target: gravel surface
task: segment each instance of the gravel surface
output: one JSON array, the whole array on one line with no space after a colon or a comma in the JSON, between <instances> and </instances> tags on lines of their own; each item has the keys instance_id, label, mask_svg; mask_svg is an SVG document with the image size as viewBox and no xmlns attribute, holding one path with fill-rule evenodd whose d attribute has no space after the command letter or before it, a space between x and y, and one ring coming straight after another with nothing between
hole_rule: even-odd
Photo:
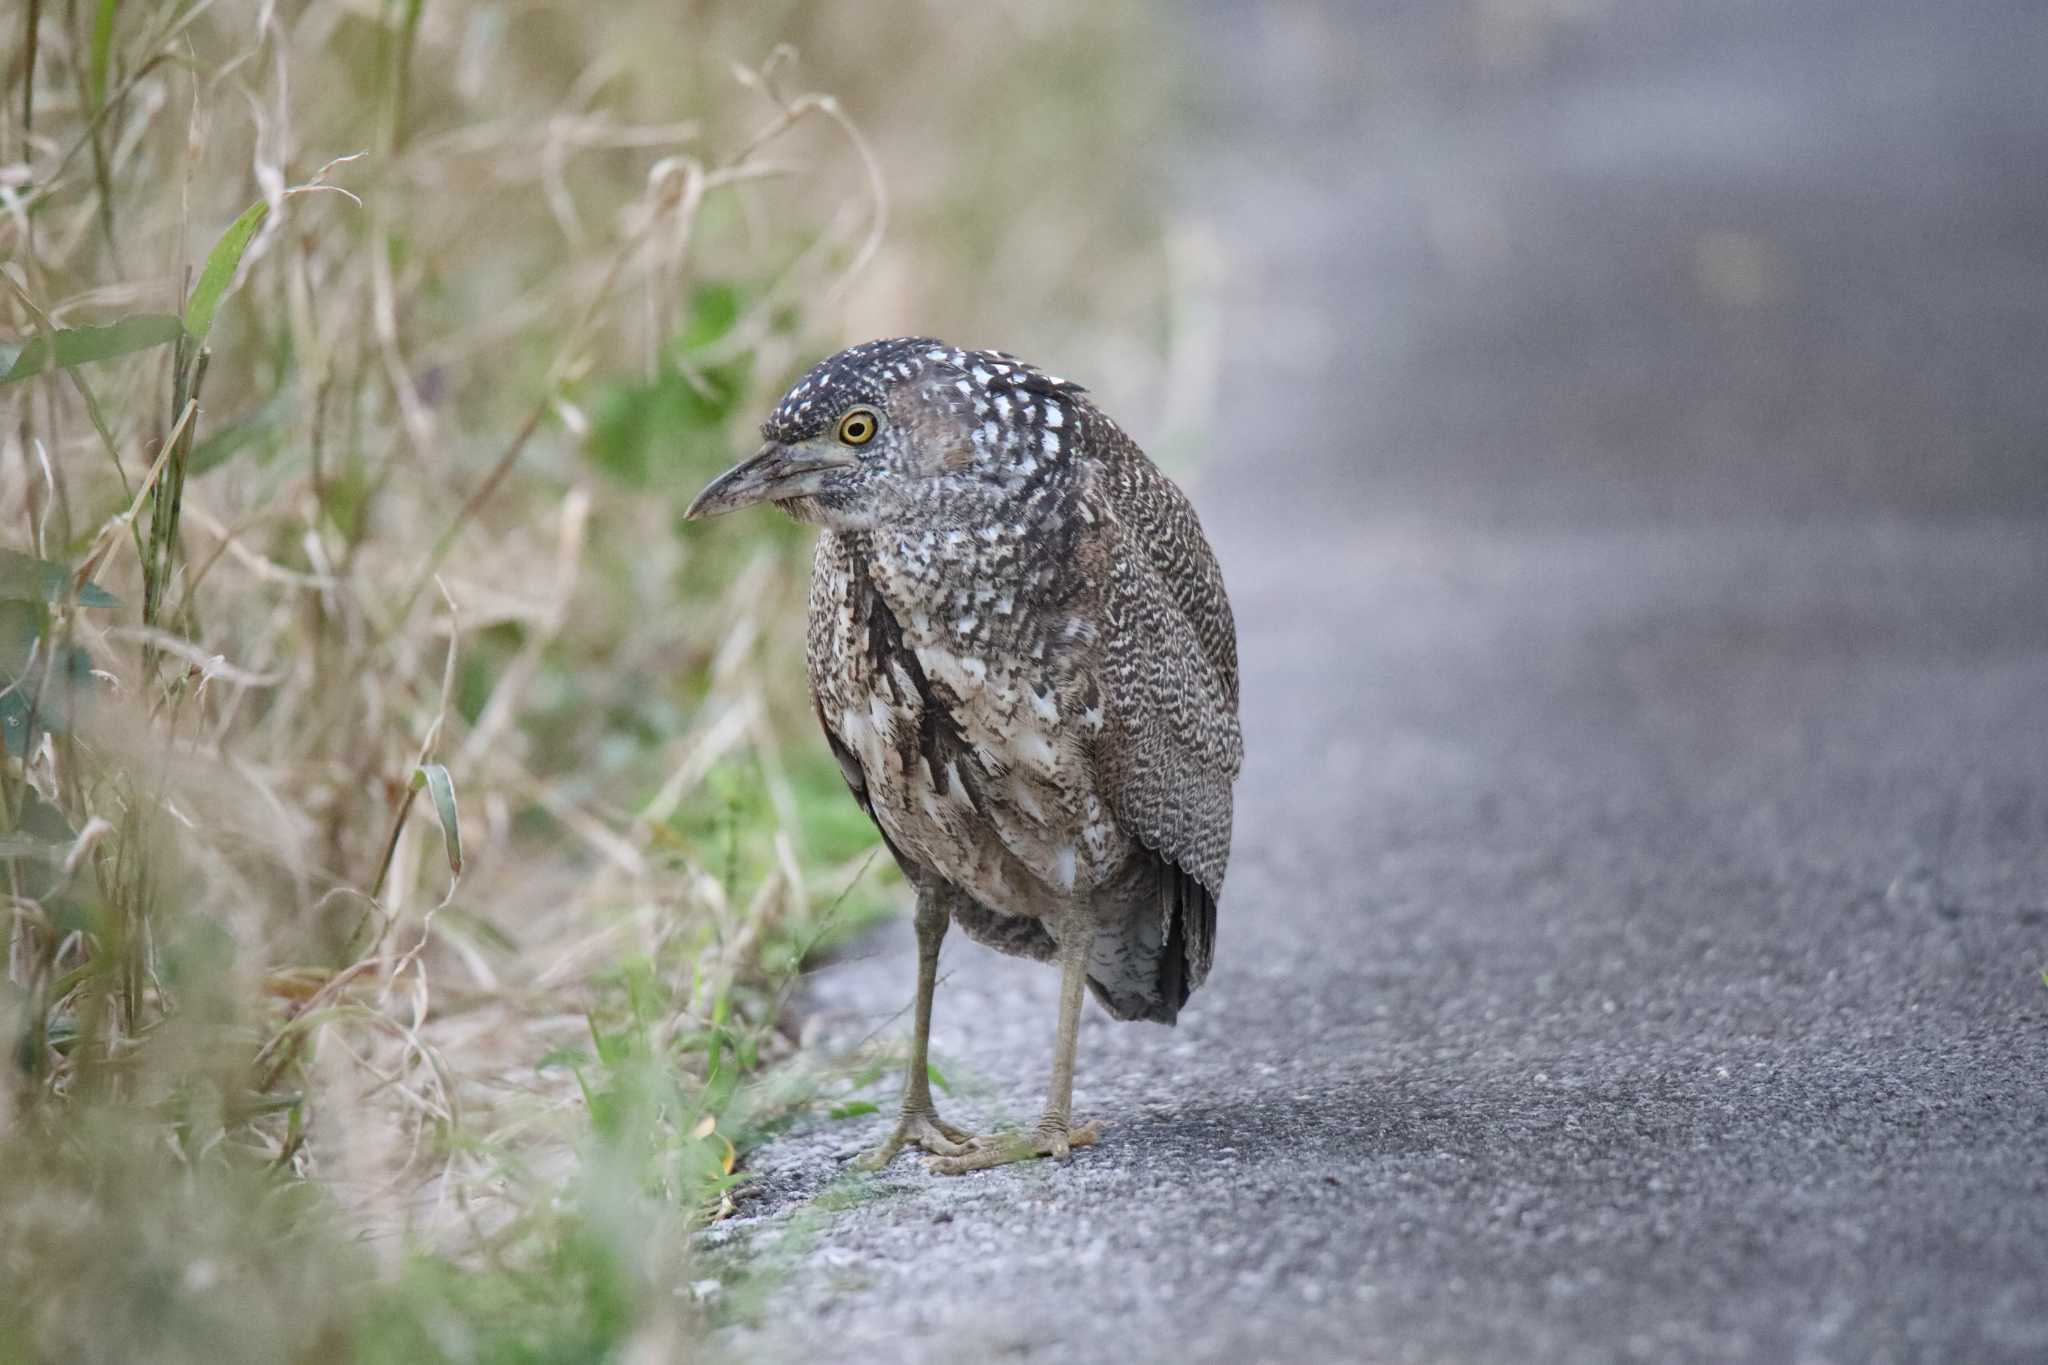
<instances>
[{"instance_id":1,"label":"gravel surface","mask_svg":"<svg viewBox=\"0 0 2048 1365\"><path fill-rule=\"evenodd\" d=\"M735 1352L820 1360L2048 1360L2048 429L2048 16L2017 4L1881 4L1347 7L1217 7L1200 40L1220 71L1206 139L1185 151L1187 196L1210 212L1231 260L1216 460L1195 487L1238 608L1248 757L1216 971L1175 1030L1085 1017L1076 1111L1108 1121L1104 1142L1072 1159L942 1180L906 1157L863 1186L842 1171L883 1120L818 1122L755 1155L764 1195L715 1233L787 1274L768 1307L725 1333ZM968 1125L1034 1115L1050 1054L1055 974L949 940L933 1044L957 1091L941 1110ZM809 1007L824 1042L902 1027L914 967L905 923L817 978Z\"/></svg>"}]
</instances>

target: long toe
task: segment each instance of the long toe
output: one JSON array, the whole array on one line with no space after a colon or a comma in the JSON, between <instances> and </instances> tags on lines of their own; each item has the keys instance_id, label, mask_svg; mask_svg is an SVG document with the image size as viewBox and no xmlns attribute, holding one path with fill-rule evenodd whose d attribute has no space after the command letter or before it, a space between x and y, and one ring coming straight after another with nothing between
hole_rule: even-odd
<instances>
[{"instance_id":1,"label":"long toe","mask_svg":"<svg viewBox=\"0 0 2048 1365\"><path fill-rule=\"evenodd\" d=\"M943 1140L963 1150L981 1141L975 1134L944 1121L935 1114L927 1115L928 1126Z\"/></svg>"},{"instance_id":2,"label":"long toe","mask_svg":"<svg viewBox=\"0 0 2048 1365\"><path fill-rule=\"evenodd\" d=\"M949 1157L969 1153L980 1140L970 1133L946 1122L930 1111L905 1111L887 1139L880 1145L857 1158L855 1164L858 1169L873 1171L882 1169L906 1146L913 1146L938 1156Z\"/></svg>"},{"instance_id":3,"label":"long toe","mask_svg":"<svg viewBox=\"0 0 2048 1365\"><path fill-rule=\"evenodd\" d=\"M1041 1127L1023 1132L993 1135L978 1139L970 1149L960 1153L936 1156L925 1162L927 1169L937 1174L956 1175L1049 1156L1063 1161L1076 1148L1093 1145L1099 1140L1100 1124L1092 1121L1082 1125L1056 1128Z\"/></svg>"}]
</instances>

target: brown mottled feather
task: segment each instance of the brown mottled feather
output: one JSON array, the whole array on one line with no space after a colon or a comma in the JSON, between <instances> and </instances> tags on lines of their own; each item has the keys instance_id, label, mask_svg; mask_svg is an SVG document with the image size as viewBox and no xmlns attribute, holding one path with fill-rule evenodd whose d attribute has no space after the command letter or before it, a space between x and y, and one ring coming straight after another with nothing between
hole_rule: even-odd
<instances>
[{"instance_id":1,"label":"brown mottled feather","mask_svg":"<svg viewBox=\"0 0 2048 1365\"><path fill-rule=\"evenodd\" d=\"M1089 984L1113 1015L1170 1022L1209 971L1230 845L1233 783L1241 764L1235 631L1220 572L1188 499L1079 389L1003 355L911 339L842 352L797 388L769 428L801 429L806 401L828 406L836 385L878 395L932 469L927 478L871 497L889 512L827 525L813 563L808 660L819 717L848 783L915 884L950 896L955 917L969 936L1008 952L1049 958L1060 903L1085 894L1099 912Z\"/></svg>"}]
</instances>

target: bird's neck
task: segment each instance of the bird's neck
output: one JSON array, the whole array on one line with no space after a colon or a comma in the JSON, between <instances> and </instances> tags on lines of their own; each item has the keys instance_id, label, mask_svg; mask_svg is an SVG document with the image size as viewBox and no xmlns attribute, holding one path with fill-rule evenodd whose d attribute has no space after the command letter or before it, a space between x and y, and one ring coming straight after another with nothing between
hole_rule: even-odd
<instances>
[{"instance_id":1,"label":"bird's neck","mask_svg":"<svg viewBox=\"0 0 2048 1365\"><path fill-rule=\"evenodd\" d=\"M1066 518L1042 518L1035 522L993 519L980 524L957 524L919 529L878 528L860 533L840 533L852 567L888 605L913 645L1025 654L1041 646L1047 628L1068 614L1076 587L1074 537Z\"/></svg>"}]
</instances>

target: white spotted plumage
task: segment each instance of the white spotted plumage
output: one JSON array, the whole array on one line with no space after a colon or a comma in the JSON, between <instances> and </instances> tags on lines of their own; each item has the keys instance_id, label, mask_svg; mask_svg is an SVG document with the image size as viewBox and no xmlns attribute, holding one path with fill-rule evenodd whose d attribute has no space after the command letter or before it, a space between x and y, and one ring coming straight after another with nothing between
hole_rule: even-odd
<instances>
[{"instance_id":1,"label":"white spotted plumage","mask_svg":"<svg viewBox=\"0 0 2048 1365\"><path fill-rule=\"evenodd\" d=\"M791 390L765 427L772 440L801 440L856 401L888 414L884 437L901 439L841 501L798 513L822 522L812 586L809 669L821 719L852 785L913 880L957 887L956 918L969 935L1009 951L1049 957L1054 943L1042 927L1058 908L1084 895L1106 911L1090 958L1089 985L1116 1016L1171 1020L1208 969L1229 848L1232 786L1240 761L1234 628L1214 559L1185 498L1078 388L1005 355L917 339L860 346L827 360Z\"/></svg>"}]
</instances>

